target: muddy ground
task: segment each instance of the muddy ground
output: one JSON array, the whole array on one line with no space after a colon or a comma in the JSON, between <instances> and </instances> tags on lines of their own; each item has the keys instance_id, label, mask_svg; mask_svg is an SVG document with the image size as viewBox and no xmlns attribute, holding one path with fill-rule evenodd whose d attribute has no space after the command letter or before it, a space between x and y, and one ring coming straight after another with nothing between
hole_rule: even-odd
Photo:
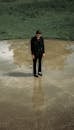
<instances>
[{"instance_id":1,"label":"muddy ground","mask_svg":"<svg viewBox=\"0 0 74 130\"><path fill-rule=\"evenodd\" d=\"M34 78L32 74L32 59L30 49L30 41L28 40L14 40L10 41L0 41L0 130L74 130L74 42L67 41L51 40L45 40L45 45L46 55L44 59L43 57L42 65L43 77Z\"/></svg>"}]
</instances>

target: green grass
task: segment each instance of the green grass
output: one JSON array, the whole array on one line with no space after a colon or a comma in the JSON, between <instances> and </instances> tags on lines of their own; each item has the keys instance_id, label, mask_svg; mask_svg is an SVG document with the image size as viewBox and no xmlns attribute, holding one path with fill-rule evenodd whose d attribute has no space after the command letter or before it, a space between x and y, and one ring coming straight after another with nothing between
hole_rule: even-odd
<instances>
[{"instance_id":1,"label":"green grass","mask_svg":"<svg viewBox=\"0 0 74 130\"><path fill-rule=\"evenodd\" d=\"M39 29L43 32L43 36L48 39L49 38L53 38L69 40L74 40L74 9L73 0L50 0L47 2L39 2L39 4L38 4L34 2L26 3L23 1L16 2L18 1L16 0L16 1L12 3L12 1L10 2L0 2L0 39L18 39L29 38L34 34L37 29Z\"/></svg>"}]
</instances>

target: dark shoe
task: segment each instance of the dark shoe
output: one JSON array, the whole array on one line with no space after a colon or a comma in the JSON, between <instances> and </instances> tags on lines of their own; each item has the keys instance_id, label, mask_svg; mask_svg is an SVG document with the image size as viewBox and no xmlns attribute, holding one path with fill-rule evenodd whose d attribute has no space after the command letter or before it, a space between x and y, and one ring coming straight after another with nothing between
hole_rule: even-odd
<instances>
[{"instance_id":1,"label":"dark shoe","mask_svg":"<svg viewBox=\"0 0 74 130\"><path fill-rule=\"evenodd\" d=\"M36 74L34 74L34 77L38 77L38 75Z\"/></svg>"},{"instance_id":2,"label":"dark shoe","mask_svg":"<svg viewBox=\"0 0 74 130\"><path fill-rule=\"evenodd\" d=\"M37 73L39 74L37 75L42 76L42 73L40 72Z\"/></svg>"}]
</instances>

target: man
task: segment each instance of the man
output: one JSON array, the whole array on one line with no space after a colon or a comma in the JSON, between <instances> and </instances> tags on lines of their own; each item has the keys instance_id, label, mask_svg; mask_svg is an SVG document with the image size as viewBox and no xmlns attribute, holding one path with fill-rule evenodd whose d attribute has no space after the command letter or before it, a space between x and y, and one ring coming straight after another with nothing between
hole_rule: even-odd
<instances>
[{"instance_id":1,"label":"man","mask_svg":"<svg viewBox=\"0 0 74 130\"><path fill-rule=\"evenodd\" d=\"M45 56L45 49L44 44L44 40L42 36L40 31L38 31L40 30L36 31L36 35L31 39L31 51L33 59L33 73L35 77L37 77L39 76L37 75L42 76L42 69L41 62L42 64L41 60L42 62L42 57ZM36 71L37 59L38 61L38 74Z\"/></svg>"}]
</instances>

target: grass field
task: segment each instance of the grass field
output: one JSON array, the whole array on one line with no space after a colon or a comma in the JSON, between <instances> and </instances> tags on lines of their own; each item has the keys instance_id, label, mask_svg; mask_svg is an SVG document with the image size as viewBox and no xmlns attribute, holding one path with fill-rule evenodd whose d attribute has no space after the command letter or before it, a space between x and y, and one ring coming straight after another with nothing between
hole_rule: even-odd
<instances>
[{"instance_id":1,"label":"grass field","mask_svg":"<svg viewBox=\"0 0 74 130\"><path fill-rule=\"evenodd\" d=\"M68 40L74 40L74 1L72 0L51 0L47 1L27 0L0 0L0 39L15 39L19 38L20 39L26 38L26 39L31 37L35 32L38 29L40 29L42 32L45 38L63 39Z\"/></svg>"}]
</instances>

